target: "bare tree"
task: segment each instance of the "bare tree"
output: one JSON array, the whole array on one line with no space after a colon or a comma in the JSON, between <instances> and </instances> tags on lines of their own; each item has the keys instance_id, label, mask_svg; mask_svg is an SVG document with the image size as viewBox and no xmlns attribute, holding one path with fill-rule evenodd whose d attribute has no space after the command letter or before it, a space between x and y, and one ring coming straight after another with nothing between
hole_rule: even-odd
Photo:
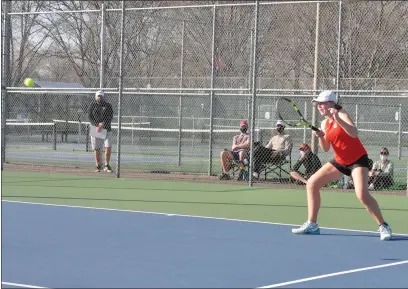
<instances>
[{"instance_id":1,"label":"bare tree","mask_svg":"<svg viewBox=\"0 0 408 289\"><path fill-rule=\"evenodd\" d=\"M49 34L41 29L41 15L38 14L26 15L13 15L11 18L12 29L10 42L10 62L12 74L10 84L13 86L21 86L25 77L36 77L35 71L44 59L40 52L45 51L49 49L49 45L47 41L49 38ZM27 12L32 11L37 12L42 10L46 5L46 3L42 1L22 1L20 2L14 2L13 10L23 12Z\"/></svg>"}]
</instances>

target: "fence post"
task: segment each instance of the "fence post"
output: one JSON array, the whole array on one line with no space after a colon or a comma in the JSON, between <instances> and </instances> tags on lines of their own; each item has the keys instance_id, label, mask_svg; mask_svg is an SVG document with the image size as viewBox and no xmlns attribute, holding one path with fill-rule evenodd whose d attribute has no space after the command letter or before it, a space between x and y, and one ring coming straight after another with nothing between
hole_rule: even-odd
<instances>
[{"instance_id":1,"label":"fence post","mask_svg":"<svg viewBox=\"0 0 408 289\"><path fill-rule=\"evenodd\" d=\"M315 36L314 65L314 69L313 88L314 94L316 94L318 87L318 68L319 46L319 35L320 23L319 19L320 15L320 4L318 1L316 8L316 19ZM311 142L311 146L312 150L316 155L318 151L318 142L316 137L312 133ZM316 103L313 103L312 110L312 125L316 126L317 124L317 118L316 116L317 112L317 108Z\"/></svg>"},{"instance_id":2,"label":"fence post","mask_svg":"<svg viewBox=\"0 0 408 289\"><path fill-rule=\"evenodd\" d=\"M180 81L179 85L180 89L180 93L184 92L182 90L184 86L184 52L185 30L185 20L182 21L181 42L180 63ZM183 108L183 98L182 94L180 94L179 99L179 123L178 144L178 166L181 166L181 157L182 137L182 130Z\"/></svg>"},{"instance_id":3,"label":"fence post","mask_svg":"<svg viewBox=\"0 0 408 289\"><path fill-rule=\"evenodd\" d=\"M56 150L57 149L56 144L57 146L57 132L56 127L57 123L55 122L54 121L53 130L53 150Z\"/></svg>"},{"instance_id":4,"label":"fence post","mask_svg":"<svg viewBox=\"0 0 408 289\"><path fill-rule=\"evenodd\" d=\"M89 150L89 143L90 137L89 139L90 124L87 124L86 129L86 144L85 142L86 146L85 151L88 152Z\"/></svg>"},{"instance_id":5,"label":"fence post","mask_svg":"<svg viewBox=\"0 0 408 289\"><path fill-rule=\"evenodd\" d=\"M336 90L337 94L340 88L340 58L341 50L342 30L342 1L339 1L339 5L338 24L338 31L337 54L337 62L336 67L337 65L336 74Z\"/></svg>"},{"instance_id":6,"label":"fence post","mask_svg":"<svg viewBox=\"0 0 408 289\"><path fill-rule=\"evenodd\" d=\"M217 10L216 9L217 5L213 5L212 34L212 62L211 81L210 88L211 86L210 97L210 107L209 140L209 149L208 147L209 160L208 175L211 176L212 174L212 165L213 133L213 118L214 106L213 108L214 103L213 98L214 100L214 81L216 76L215 71L216 73L216 54L215 56L216 50L216 14Z\"/></svg>"},{"instance_id":7,"label":"fence post","mask_svg":"<svg viewBox=\"0 0 408 289\"><path fill-rule=\"evenodd\" d=\"M101 12L101 23L100 42L100 86L101 90L104 86L105 71L104 67L105 65L104 60L105 40L105 29L106 11L106 7L104 3L102 3Z\"/></svg>"},{"instance_id":8,"label":"fence post","mask_svg":"<svg viewBox=\"0 0 408 289\"><path fill-rule=\"evenodd\" d=\"M306 120L307 118L307 101L305 101L304 104L304 116ZM307 131L306 127L304 127L303 136L303 143L306 143L306 135Z\"/></svg>"},{"instance_id":9,"label":"fence post","mask_svg":"<svg viewBox=\"0 0 408 289\"><path fill-rule=\"evenodd\" d=\"M252 187L252 180L254 160L254 152L253 154L254 147L253 143L255 128L255 116L256 98L256 94L258 86L257 77L258 68L257 53L258 35L259 13L259 0L256 0L254 15L254 28L252 56L253 57L252 68L252 88L251 95L252 93L251 114L251 127L250 132L251 136L250 151L249 177L248 185Z\"/></svg>"},{"instance_id":10,"label":"fence post","mask_svg":"<svg viewBox=\"0 0 408 289\"><path fill-rule=\"evenodd\" d=\"M398 122L399 120L398 133L398 159L401 160L402 141L402 108L402 104L400 104L399 107L399 115Z\"/></svg>"},{"instance_id":11,"label":"fence post","mask_svg":"<svg viewBox=\"0 0 408 289\"><path fill-rule=\"evenodd\" d=\"M81 140L81 123L82 125L81 120L79 120L78 123L78 138L77 143L79 144Z\"/></svg>"},{"instance_id":12,"label":"fence post","mask_svg":"<svg viewBox=\"0 0 408 289\"><path fill-rule=\"evenodd\" d=\"M131 141L132 147L134 144L134 131L135 125L134 120L134 116L131 117L132 121L132 125L131 136L132 140Z\"/></svg>"},{"instance_id":13,"label":"fence post","mask_svg":"<svg viewBox=\"0 0 408 289\"><path fill-rule=\"evenodd\" d=\"M121 103L123 87L123 72L124 40L125 36L124 31L125 16L126 18L125 2L126 1L122 0L121 16L120 35L120 48L119 71L119 83L118 106L118 123L117 146L117 152L116 173L116 177L120 179L120 170L121 166L120 162L121 158L121 136L122 128L121 130L122 116L122 105Z\"/></svg>"},{"instance_id":14,"label":"fence post","mask_svg":"<svg viewBox=\"0 0 408 289\"><path fill-rule=\"evenodd\" d=\"M11 10L11 1L2 1L1 5L5 8L3 9L4 16L2 26L3 31L1 45L2 43L2 57L3 61L1 69L2 73L1 100L2 101L1 110L1 170L3 170L6 156L6 143L7 127L6 122L8 111L8 93L6 88L9 84L11 79L10 60L10 50L11 28L11 22L10 15L8 14Z\"/></svg>"}]
</instances>

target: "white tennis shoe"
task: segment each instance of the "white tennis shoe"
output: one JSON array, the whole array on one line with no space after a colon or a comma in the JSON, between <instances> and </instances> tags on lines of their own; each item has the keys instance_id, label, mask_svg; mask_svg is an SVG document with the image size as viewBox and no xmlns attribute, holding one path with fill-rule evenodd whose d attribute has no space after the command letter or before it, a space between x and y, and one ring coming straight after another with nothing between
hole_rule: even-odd
<instances>
[{"instance_id":1,"label":"white tennis shoe","mask_svg":"<svg viewBox=\"0 0 408 289\"><path fill-rule=\"evenodd\" d=\"M318 235L320 234L320 230L318 225L317 223L313 223L309 221L307 221L299 228L292 229L292 233L297 234L309 234Z\"/></svg>"},{"instance_id":2,"label":"white tennis shoe","mask_svg":"<svg viewBox=\"0 0 408 289\"><path fill-rule=\"evenodd\" d=\"M389 225L385 223L386 224L382 224L379 226L380 238L382 241L389 240L392 238L392 231Z\"/></svg>"}]
</instances>

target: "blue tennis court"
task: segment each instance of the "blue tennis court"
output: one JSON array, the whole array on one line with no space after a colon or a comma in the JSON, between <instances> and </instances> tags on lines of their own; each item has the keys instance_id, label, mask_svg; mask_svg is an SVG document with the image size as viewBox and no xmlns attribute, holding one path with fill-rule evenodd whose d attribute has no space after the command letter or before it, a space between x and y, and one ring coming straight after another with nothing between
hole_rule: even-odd
<instances>
[{"instance_id":1,"label":"blue tennis court","mask_svg":"<svg viewBox=\"0 0 408 289\"><path fill-rule=\"evenodd\" d=\"M291 234L290 225L177 215L38 204L2 201L3 230L2 287L51 288L103 287L108 288L143 287L147 288L158 287L201 287L244 287L248 288L261 287L381 287L406 288L408 284L406 273L408 269L408 235L395 235L393 241L381 242L377 233L372 232L323 229L321 236L300 236Z\"/></svg>"}]
</instances>

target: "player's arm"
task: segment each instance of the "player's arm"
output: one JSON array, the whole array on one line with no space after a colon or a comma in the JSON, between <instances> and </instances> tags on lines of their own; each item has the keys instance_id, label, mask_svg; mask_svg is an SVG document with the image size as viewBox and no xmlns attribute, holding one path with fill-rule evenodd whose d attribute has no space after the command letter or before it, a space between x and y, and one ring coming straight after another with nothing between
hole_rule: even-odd
<instances>
[{"instance_id":1,"label":"player's arm","mask_svg":"<svg viewBox=\"0 0 408 289\"><path fill-rule=\"evenodd\" d=\"M236 140L238 136L234 136L233 139L231 149L231 151L234 151L236 149L237 143L236 145Z\"/></svg>"},{"instance_id":2,"label":"player's arm","mask_svg":"<svg viewBox=\"0 0 408 289\"><path fill-rule=\"evenodd\" d=\"M91 104L88 109L88 119L90 123L94 126L97 126L98 124L97 120L94 118L93 109L94 105L92 104Z\"/></svg>"},{"instance_id":3,"label":"player's arm","mask_svg":"<svg viewBox=\"0 0 408 289\"><path fill-rule=\"evenodd\" d=\"M336 122L344 129L347 134L354 138L358 137L358 130L353 121L347 112L343 109L339 110L341 111L334 110L333 112L333 116Z\"/></svg>"},{"instance_id":4,"label":"player's arm","mask_svg":"<svg viewBox=\"0 0 408 289\"><path fill-rule=\"evenodd\" d=\"M111 124L111 122L113 118L113 111L112 107L109 103L106 105L106 109L102 116L103 122L99 123L98 127L99 126L101 128L105 127L106 128L105 124Z\"/></svg>"},{"instance_id":5,"label":"player's arm","mask_svg":"<svg viewBox=\"0 0 408 289\"><path fill-rule=\"evenodd\" d=\"M274 136L272 136L269 141L266 145L265 148L272 149L273 149L273 140Z\"/></svg>"},{"instance_id":6,"label":"player's arm","mask_svg":"<svg viewBox=\"0 0 408 289\"><path fill-rule=\"evenodd\" d=\"M370 177L378 175L379 171L379 164L380 166L379 162L381 161L376 161L373 165L371 171L369 171L369 175Z\"/></svg>"},{"instance_id":7,"label":"player's arm","mask_svg":"<svg viewBox=\"0 0 408 289\"><path fill-rule=\"evenodd\" d=\"M111 122L113 118L113 109L111 104L108 105L106 120L107 118L107 122L111 123Z\"/></svg>"},{"instance_id":8,"label":"player's arm","mask_svg":"<svg viewBox=\"0 0 408 289\"><path fill-rule=\"evenodd\" d=\"M107 107L104 118L103 117L104 121L103 123L104 125L107 124L111 124L111 122L113 118L113 110L111 105L110 102L107 106Z\"/></svg>"},{"instance_id":9,"label":"player's arm","mask_svg":"<svg viewBox=\"0 0 408 289\"><path fill-rule=\"evenodd\" d=\"M285 140L285 144L284 155L289 155L292 149L293 145L293 143L291 135L287 135L286 139Z\"/></svg>"},{"instance_id":10,"label":"player's arm","mask_svg":"<svg viewBox=\"0 0 408 289\"><path fill-rule=\"evenodd\" d=\"M302 158L301 156L292 168L291 171L298 172L300 172L297 170L299 170L304 161L305 157L303 156Z\"/></svg>"},{"instance_id":11,"label":"player's arm","mask_svg":"<svg viewBox=\"0 0 408 289\"><path fill-rule=\"evenodd\" d=\"M319 140L319 144L321 148L324 152L328 152L330 148L330 142L326 139L325 130L325 126L327 119L326 119L322 121L321 126L321 131L317 132L314 132L316 136L317 136Z\"/></svg>"},{"instance_id":12,"label":"player's arm","mask_svg":"<svg viewBox=\"0 0 408 289\"><path fill-rule=\"evenodd\" d=\"M379 172L378 176L391 176L392 178L393 174L394 166L392 162L389 162L387 166L385 167L383 171Z\"/></svg>"},{"instance_id":13,"label":"player's arm","mask_svg":"<svg viewBox=\"0 0 408 289\"><path fill-rule=\"evenodd\" d=\"M250 138L248 138L245 142L241 144L238 144L234 147L237 149L246 149L250 147Z\"/></svg>"}]
</instances>

